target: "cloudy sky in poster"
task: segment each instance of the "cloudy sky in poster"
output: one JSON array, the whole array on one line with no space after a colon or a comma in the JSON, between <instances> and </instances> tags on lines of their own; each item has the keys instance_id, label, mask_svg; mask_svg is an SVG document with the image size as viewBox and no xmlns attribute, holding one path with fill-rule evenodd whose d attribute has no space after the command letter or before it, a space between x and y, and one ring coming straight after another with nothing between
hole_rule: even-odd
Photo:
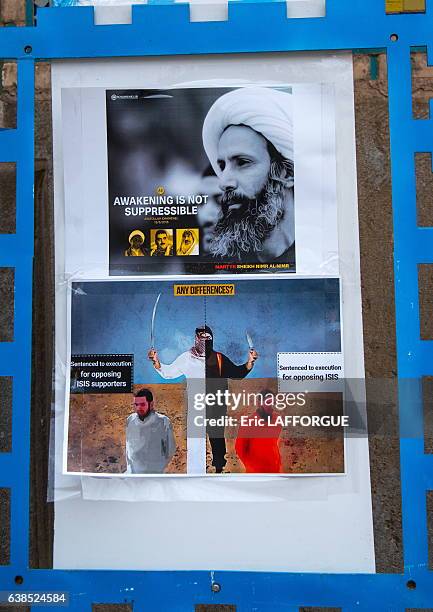
<instances>
[{"instance_id":1,"label":"cloudy sky in poster","mask_svg":"<svg viewBox=\"0 0 433 612\"><path fill-rule=\"evenodd\" d=\"M155 343L162 362L171 363L179 354L192 347L195 328L205 323L212 328L214 335L214 349L228 355L235 363L245 363L249 348L244 334L248 331L260 356L254 368L253 377L272 377L276 375L276 353L280 351L304 352L309 351L340 351L339 279L309 279L277 280L262 280L226 281L235 283L235 296L207 297L174 297L173 282L133 281L74 283L72 295L72 354L108 353L113 354L135 354L135 383L162 382L146 357L150 346L150 331L152 311L157 295L162 293L156 316Z\"/></svg>"}]
</instances>

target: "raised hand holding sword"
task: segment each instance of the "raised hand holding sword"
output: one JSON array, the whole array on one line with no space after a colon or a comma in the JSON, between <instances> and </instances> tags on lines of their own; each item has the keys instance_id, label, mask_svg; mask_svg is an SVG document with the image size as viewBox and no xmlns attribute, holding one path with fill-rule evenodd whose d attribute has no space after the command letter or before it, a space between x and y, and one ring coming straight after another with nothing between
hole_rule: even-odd
<instances>
[{"instance_id":1,"label":"raised hand holding sword","mask_svg":"<svg viewBox=\"0 0 433 612\"><path fill-rule=\"evenodd\" d=\"M159 301L161 297L161 293L159 293L156 299L153 309L151 323L151 334L150 332L151 347L148 353L148 358L152 361L155 368L159 370L161 366L155 346L155 321L156 313Z\"/></svg>"},{"instance_id":2,"label":"raised hand holding sword","mask_svg":"<svg viewBox=\"0 0 433 612\"><path fill-rule=\"evenodd\" d=\"M248 332L246 330L246 337L249 348L249 352L248 359L246 364L246 368L249 370L253 369L254 364L258 357L258 354L254 347L252 339Z\"/></svg>"}]
</instances>

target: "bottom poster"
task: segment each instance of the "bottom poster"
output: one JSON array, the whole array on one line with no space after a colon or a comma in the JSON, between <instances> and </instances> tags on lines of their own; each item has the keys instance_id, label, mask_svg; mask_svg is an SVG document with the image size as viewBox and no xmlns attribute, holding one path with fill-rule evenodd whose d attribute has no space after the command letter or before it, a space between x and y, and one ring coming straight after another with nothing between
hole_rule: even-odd
<instances>
[{"instance_id":1,"label":"bottom poster","mask_svg":"<svg viewBox=\"0 0 433 612\"><path fill-rule=\"evenodd\" d=\"M66 407L64 457L64 473L137 477L171 475L290 474L345 474L344 430L347 425L342 387L344 373L340 313L340 283L338 278L292 278L271 279L225 279L221 281L150 280L82 281L71 284L69 390Z\"/></svg>"}]
</instances>

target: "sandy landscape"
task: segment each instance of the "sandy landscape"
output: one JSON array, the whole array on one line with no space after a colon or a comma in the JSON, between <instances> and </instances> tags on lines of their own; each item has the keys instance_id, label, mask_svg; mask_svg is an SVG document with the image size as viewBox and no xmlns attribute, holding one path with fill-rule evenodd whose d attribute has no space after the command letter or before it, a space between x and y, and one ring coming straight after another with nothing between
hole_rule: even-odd
<instances>
[{"instance_id":1,"label":"sandy landscape","mask_svg":"<svg viewBox=\"0 0 433 612\"><path fill-rule=\"evenodd\" d=\"M68 471L119 474L126 471L125 447L126 443L126 419L133 411L131 394L71 394L69 419L68 460ZM144 387L151 389L154 396L155 408L169 417L172 423L177 445L177 451L166 469L166 473L186 473L186 384L133 385L135 392Z\"/></svg>"},{"instance_id":2,"label":"sandy landscape","mask_svg":"<svg viewBox=\"0 0 433 612\"><path fill-rule=\"evenodd\" d=\"M126 419L132 411L132 394L72 394L70 403L68 447L68 472L120 474L126 471L125 446L125 435ZM283 428L279 442L283 473L294 474L329 473L344 473L344 439L342 430L332 433L307 430L303 428ZM176 453L166 469L167 474L185 474L187 462L186 443L186 383L146 385L154 394L156 409L169 417L172 423L177 445ZM342 414L342 402L339 394L328 394L326 398L317 394L309 394L306 406L286 408L278 413L282 415L295 414ZM249 379L247 386L245 381L229 381L229 391L239 393L246 391L254 394L267 388L277 393L275 379ZM226 428L227 460L225 473L241 473L245 470L234 450L237 428ZM230 411L230 415L252 414L255 408L241 405L237 411ZM207 470L210 475L214 471L210 446L207 441ZM144 385L134 385L134 391L140 390Z\"/></svg>"}]
</instances>

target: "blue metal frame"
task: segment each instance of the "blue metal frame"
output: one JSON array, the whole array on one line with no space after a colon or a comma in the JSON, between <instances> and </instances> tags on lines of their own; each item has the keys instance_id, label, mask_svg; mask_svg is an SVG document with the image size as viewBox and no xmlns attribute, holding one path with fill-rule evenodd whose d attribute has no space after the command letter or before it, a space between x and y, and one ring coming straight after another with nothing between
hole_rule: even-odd
<instances>
[{"instance_id":1,"label":"blue metal frame","mask_svg":"<svg viewBox=\"0 0 433 612\"><path fill-rule=\"evenodd\" d=\"M0 31L0 58L18 59L18 113L16 130L0 131L0 161L17 161L17 218L16 235L0 235L0 265L15 268L15 341L0 344L0 376L13 376L13 452L0 455L0 487L11 487L11 565L0 568L0 589L15 589L14 577L18 574L25 578L21 590L70 590L72 610L91 610L91 602L135 602L135 609L158 611L192 610L197 603L225 603L237 605L237 610L295 611L301 606L340 606L345 610L376 611L432 607L433 584L428 562L426 512L426 491L433 488L433 456L424 454L421 376L433 374L433 342L420 340L417 264L433 262L433 228L417 228L414 153L433 151L433 119L415 121L412 117L410 47L427 46L429 53L433 42L433 8L431 3L425 14L385 15L384 0L327 0L327 18L287 20L285 2L230 2L228 22L190 23L188 5L151 5L134 7L132 25L93 26L93 8L55 8L38 10L38 27L4 28ZM39 59L193 54L382 48L387 50L388 66L394 224L395 292L401 432L400 439L404 550L404 575L333 575L233 572L136 572L28 570L29 519L29 488L33 225L34 111L34 60ZM215 581L222 586L219 593L210 589ZM412 437L404 437L408 419ZM407 581L414 580L417 588L408 589ZM398 34L398 40L392 43L390 34Z\"/></svg>"}]
</instances>

